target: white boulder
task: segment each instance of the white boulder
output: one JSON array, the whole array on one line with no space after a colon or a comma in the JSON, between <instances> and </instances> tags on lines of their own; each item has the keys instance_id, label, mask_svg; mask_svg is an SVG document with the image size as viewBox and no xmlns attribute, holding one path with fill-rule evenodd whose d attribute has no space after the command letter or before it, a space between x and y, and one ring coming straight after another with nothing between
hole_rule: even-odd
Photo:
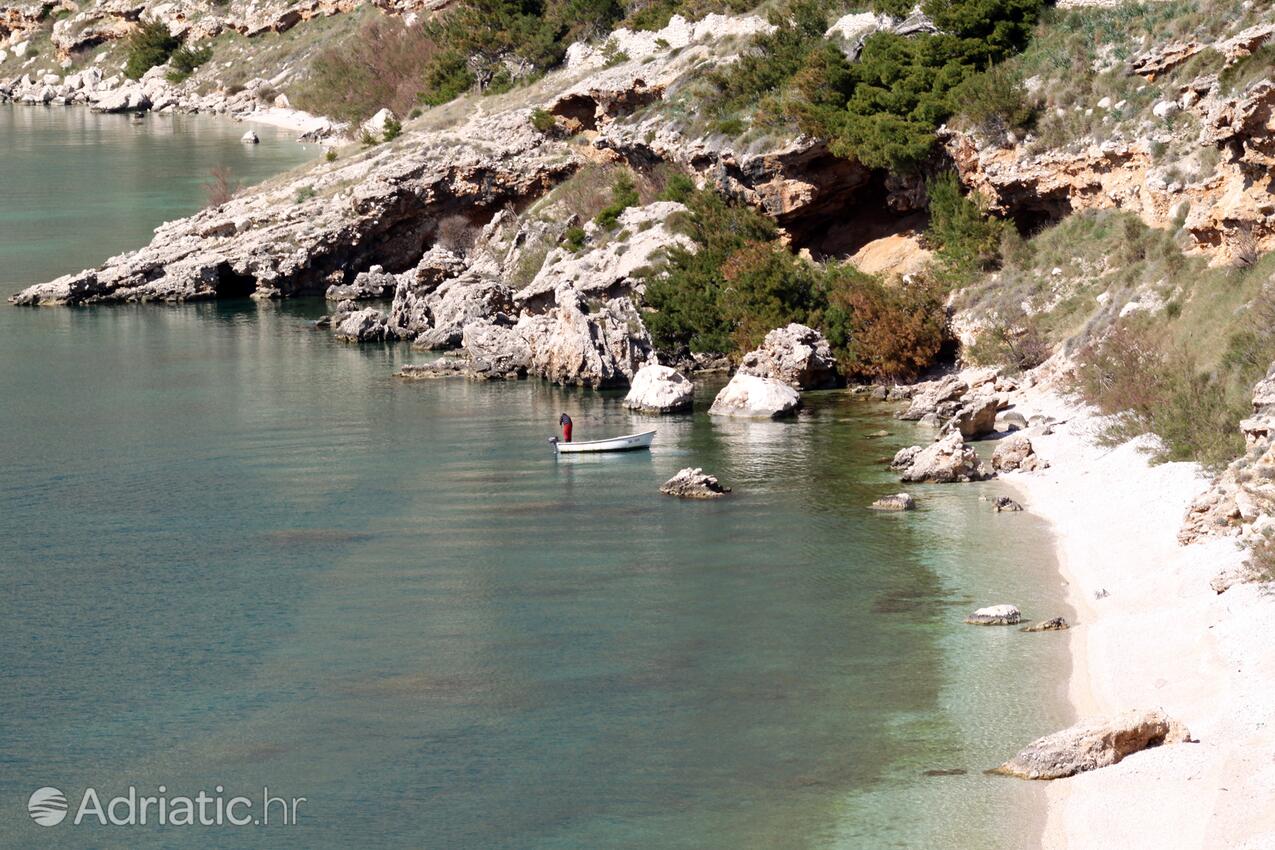
<instances>
[{"instance_id":1,"label":"white boulder","mask_svg":"<svg viewBox=\"0 0 1275 850\"><path fill-rule=\"evenodd\" d=\"M800 397L797 391L787 384L775 379L737 373L718 394L709 410L710 415L773 419L794 413L800 404Z\"/></svg>"},{"instance_id":2,"label":"white boulder","mask_svg":"<svg viewBox=\"0 0 1275 850\"><path fill-rule=\"evenodd\" d=\"M694 388L691 381L671 367L651 363L638 370L631 382L631 388L625 400L626 408L653 413L665 413L689 410L693 403Z\"/></svg>"},{"instance_id":3,"label":"white boulder","mask_svg":"<svg viewBox=\"0 0 1275 850\"><path fill-rule=\"evenodd\" d=\"M1021 620L1021 612L1017 607L1011 604L998 604L977 609L964 619L967 624L982 625L1017 625Z\"/></svg>"}]
</instances>

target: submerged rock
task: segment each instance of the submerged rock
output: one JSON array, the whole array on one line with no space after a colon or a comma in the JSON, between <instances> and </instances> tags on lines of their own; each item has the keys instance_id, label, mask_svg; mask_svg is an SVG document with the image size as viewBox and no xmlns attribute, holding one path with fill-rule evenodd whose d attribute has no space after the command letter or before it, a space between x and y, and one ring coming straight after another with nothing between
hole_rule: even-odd
<instances>
[{"instance_id":1,"label":"submerged rock","mask_svg":"<svg viewBox=\"0 0 1275 850\"><path fill-rule=\"evenodd\" d=\"M1030 633L1068 630L1070 627L1067 621L1061 617L1056 617L1051 619L1025 626L1019 631Z\"/></svg>"},{"instance_id":2,"label":"submerged rock","mask_svg":"<svg viewBox=\"0 0 1275 850\"><path fill-rule=\"evenodd\" d=\"M777 418L792 414L800 406L800 396L790 385L775 379L737 373L718 394L709 410L710 415L715 415L754 418Z\"/></svg>"},{"instance_id":3,"label":"submerged rock","mask_svg":"<svg viewBox=\"0 0 1275 850\"><path fill-rule=\"evenodd\" d=\"M1026 779L1043 780L1062 778L1115 764L1132 754L1154 746L1191 741L1186 727L1157 710L1132 710L1111 718L1085 720L1064 730L1038 739L992 772Z\"/></svg>"},{"instance_id":4,"label":"submerged rock","mask_svg":"<svg viewBox=\"0 0 1275 850\"><path fill-rule=\"evenodd\" d=\"M738 372L743 374L779 380L798 390L829 388L839 386L842 382L830 345L820 332L804 325L793 323L785 327L769 331L760 347L744 355Z\"/></svg>"},{"instance_id":5,"label":"submerged rock","mask_svg":"<svg viewBox=\"0 0 1275 850\"><path fill-rule=\"evenodd\" d=\"M874 501L870 506L873 509L885 511L903 511L916 509L916 500L910 494L904 493L899 493L880 498Z\"/></svg>"},{"instance_id":6,"label":"submerged rock","mask_svg":"<svg viewBox=\"0 0 1275 850\"><path fill-rule=\"evenodd\" d=\"M625 400L625 406L631 409L651 413L665 413L689 410L693 405L694 387L691 381L671 367L655 364L649 364L640 368L631 381L631 388Z\"/></svg>"},{"instance_id":7,"label":"submerged rock","mask_svg":"<svg viewBox=\"0 0 1275 850\"><path fill-rule=\"evenodd\" d=\"M413 380L430 380L444 378L464 377L468 375L470 363L462 358L442 357L432 362L423 364L409 364L402 367L394 374L398 377Z\"/></svg>"},{"instance_id":8,"label":"submerged rock","mask_svg":"<svg viewBox=\"0 0 1275 850\"><path fill-rule=\"evenodd\" d=\"M681 470L660 488L660 493L686 499L712 499L719 498L731 492L731 488L723 486L715 476L704 473L702 468L687 468Z\"/></svg>"},{"instance_id":9,"label":"submerged rock","mask_svg":"<svg viewBox=\"0 0 1275 850\"><path fill-rule=\"evenodd\" d=\"M1023 506L1014 500L1006 496L999 496L994 499L993 504L993 510L996 512L1020 512L1024 510Z\"/></svg>"},{"instance_id":10,"label":"submerged rock","mask_svg":"<svg viewBox=\"0 0 1275 850\"><path fill-rule=\"evenodd\" d=\"M1000 604L981 608L976 610L966 617L964 623L976 625L1017 625L1021 620L1021 613L1017 607L1011 604Z\"/></svg>"}]
</instances>

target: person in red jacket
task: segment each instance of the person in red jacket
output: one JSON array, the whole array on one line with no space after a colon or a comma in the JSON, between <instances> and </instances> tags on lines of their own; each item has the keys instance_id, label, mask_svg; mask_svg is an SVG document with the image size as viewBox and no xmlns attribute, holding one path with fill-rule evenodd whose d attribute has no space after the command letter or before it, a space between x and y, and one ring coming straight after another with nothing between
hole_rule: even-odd
<instances>
[{"instance_id":1,"label":"person in red jacket","mask_svg":"<svg viewBox=\"0 0 1275 850\"><path fill-rule=\"evenodd\" d=\"M573 424L571 419L564 411L560 418L560 424L562 428L563 442L570 443L572 439Z\"/></svg>"}]
</instances>

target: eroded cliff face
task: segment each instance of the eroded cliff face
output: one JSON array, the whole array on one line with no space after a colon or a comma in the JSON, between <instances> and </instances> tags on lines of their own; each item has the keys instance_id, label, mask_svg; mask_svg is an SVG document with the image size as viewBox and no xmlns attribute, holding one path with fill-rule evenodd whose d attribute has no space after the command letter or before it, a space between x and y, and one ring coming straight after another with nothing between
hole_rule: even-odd
<instances>
[{"instance_id":1,"label":"eroded cliff face","mask_svg":"<svg viewBox=\"0 0 1275 850\"><path fill-rule=\"evenodd\" d=\"M270 32L284 32L307 20L352 12L364 4L361 0L266 0L262 2L239 2L213 3L195 0L155 3L144 0L101 0L95 3L72 0L42 1L0 6L0 37L12 34L20 38L34 31L51 18L56 17L52 27L51 42L61 59L69 58L106 42L128 37L142 17L162 21L174 35L196 41L209 39L229 30L250 37ZM448 0L374 0L373 5L393 14L428 13L447 6Z\"/></svg>"},{"instance_id":2,"label":"eroded cliff face","mask_svg":"<svg viewBox=\"0 0 1275 850\"><path fill-rule=\"evenodd\" d=\"M442 129L411 128L396 142L314 167L189 218L160 226L150 246L108 260L103 266L29 288L12 300L27 305L152 300L174 301L231 296L281 297L322 293L333 284L346 284L375 264L394 274L413 267L435 243L440 221L458 216L479 228L503 208L520 210L587 163L624 161L641 171L666 162L696 176L700 182L760 207L795 232L850 208L873 175L857 163L831 155L821 141L805 138L777 140L769 150L737 153L726 138L688 136L662 120L658 107L668 91L692 78L698 65L713 55L713 40L605 67L587 57L539 85L549 98L534 105L504 105L489 99L453 105L451 112L465 117ZM532 128L532 111L542 107L557 118L547 133Z\"/></svg>"},{"instance_id":3,"label":"eroded cliff face","mask_svg":"<svg viewBox=\"0 0 1275 850\"><path fill-rule=\"evenodd\" d=\"M965 184L985 197L991 210L1028 226L1056 221L1073 211L1119 208L1135 213L1149 226L1183 230L1189 238L1188 250L1207 254L1215 264L1245 264L1275 247L1275 213L1270 172L1275 153L1274 85L1269 78L1252 82L1237 92L1228 92L1215 73L1181 84L1174 98L1156 103L1154 111L1161 120L1180 119L1163 131L1132 140L1113 139L1100 143L1080 140L1062 149L1033 153L1025 142L1006 147L988 144L968 133L948 133L944 143ZM1128 72L1151 79L1183 63L1207 47L1220 53L1228 65L1252 53L1275 35L1275 25L1261 25L1212 45L1178 42L1133 58ZM1200 177L1181 178L1155 152L1169 134L1192 134L1195 151L1217 164Z\"/></svg>"}]
</instances>

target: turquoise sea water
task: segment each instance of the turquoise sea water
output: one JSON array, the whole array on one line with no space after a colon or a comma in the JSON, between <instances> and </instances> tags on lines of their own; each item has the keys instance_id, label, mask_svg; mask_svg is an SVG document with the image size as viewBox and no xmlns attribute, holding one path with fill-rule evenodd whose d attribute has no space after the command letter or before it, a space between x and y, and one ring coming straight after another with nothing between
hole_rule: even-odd
<instances>
[{"instance_id":1,"label":"turquoise sea water","mask_svg":"<svg viewBox=\"0 0 1275 850\"><path fill-rule=\"evenodd\" d=\"M1004 492L1000 484L913 488L924 507L908 515L869 512L871 499L899 489L880 461L915 436L886 409L835 392L807 394L811 414L787 423L724 423L703 415L713 387L703 386L696 414L653 420L625 412L618 394L583 393L539 384L401 383L391 372L418 357L403 346L350 348L309 327L322 303L0 310L0 847L752 848L1033 847L1041 788L982 774L1021 743L1065 722L1066 639L960 624L976 605L1013 600L1031 617L1065 613L1044 530L1030 514L994 515L978 494ZM83 220L81 194L0 195L0 295L141 242L157 221L196 208L204 172L223 155L258 177L307 155L265 135L259 152L235 148L242 126L206 122L129 142L135 126L62 109L26 124L0 106L0 136L18 152L0 164L0 184L79 169L87 156L98 174L171 173L166 191L146 181L114 181L96 201L122 211L35 251L23 235L49 232L38 219ZM221 827L34 825L26 798L41 785L62 788L74 809L89 786L104 798L163 785L173 794L232 794L304 797L297 825ZM580 439L659 426L652 453L555 460L545 441L565 409ZM687 504L658 495L659 484L685 465L705 466L737 490L727 501ZM58 147L88 119L112 142Z\"/></svg>"}]
</instances>

